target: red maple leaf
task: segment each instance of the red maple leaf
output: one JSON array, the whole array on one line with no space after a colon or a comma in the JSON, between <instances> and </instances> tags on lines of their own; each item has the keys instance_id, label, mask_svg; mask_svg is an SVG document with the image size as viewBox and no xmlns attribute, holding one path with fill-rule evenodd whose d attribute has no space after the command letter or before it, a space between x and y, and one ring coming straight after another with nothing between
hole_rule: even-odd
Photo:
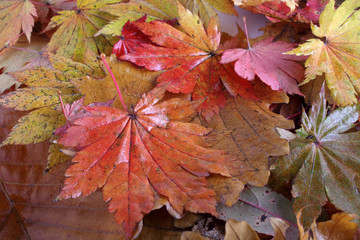
<instances>
[{"instance_id":1,"label":"red maple leaf","mask_svg":"<svg viewBox=\"0 0 360 240\"><path fill-rule=\"evenodd\" d=\"M122 30L122 36L118 37L120 38L118 42L114 45L112 53L116 54L116 56L118 59L123 55L131 52L142 43L151 43L151 42L148 37L139 30L133 23L137 22L144 23L146 20L146 15L144 15L144 16L137 20L133 22L128 21L123 27Z\"/></svg>"},{"instance_id":2,"label":"red maple leaf","mask_svg":"<svg viewBox=\"0 0 360 240\"><path fill-rule=\"evenodd\" d=\"M93 116L89 112L85 111L83 107L84 97L80 99L75 101L71 104L68 104L64 105L63 101L59 92L59 96L62 109L63 112L66 120L66 124L63 126L56 129L54 133L56 135L60 135L64 133L71 126L72 126L75 120L81 118L89 116ZM88 107L94 107L105 106L110 107L114 101L114 99L109 101L103 102L98 102L89 104Z\"/></svg>"},{"instance_id":3,"label":"red maple leaf","mask_svg":"<svg viewBox=\"0 0 360 240\"><path fill-rule=\"evenodd\" d=\"M186 32L183 32L163 22L155 21L149 23L141 22L132 23L145 34L148 35L152 42L158 45L143 44L133 52L122 56L121 59L130 61L138 65L154 71L167 70L158 77L157 81L161 83L168 83L167 90L176 93L192 93L193 100L204 99L206 100L198 107L198 111L208 120L213 114L218 112L220 107L224 106L226 100L224 88L233 96L240 95L249 98L256 98L252 91L252 85L247 81L238 76L230 65L224 65L220 64L220 58L221 50L218 49L220 40L220 33L214 18L209 22L206 32L198 16L194 15L180 5L178 5L180 27Z\"/></svg>"},{"instance_id":4,"label":"red maple leaf","mask_svg":"<svg viewBox=\"0 0 360 240\"><path fill-rule=\"evenodd\" d=\"M98 188L103 188L104 200L109 202L109 212L115 212L116 221L121 224L127 238L131 237L138 222L153 209L154 197L152 189L159 195L167 197L170 205L177 213L182 214L184 209L189 211L216 214L215 206L216 204L215 193L210 187L205 177L212 173L230 176L225 166L227 158L222 151L203 148L197 144L200 136L207 134L209 130L196 124L179 122L178 120L195 114L194 104L186 100L174 99L159 103L163 96L166 89L162 87L152 90L142 98L131 113L118 109L107 107L83 107L93 116L78 118L74 123L58 141L61 145L81 149L73 159L74 164L66 172L65 186L57 199L65 199L82 195L89 195Z\"/></svg>"},{"instance_id":5,"label":"red maple leaf","mask_svg":"<svg viewBox=\"0 0 360 240\"><path fill-rule=\"evenodd\" d=\"M238 48L225 50L221 59L221 63L227 63L236 61L234 67L237 74L242 77L249 80L254 80L256 74L264 83L268 85L274 90L284 90L286 93L303 95L298 88L298 83L304 78L304 68L299 64L294 61L299 61L304 60L304 57L293 55L283 54L283 53L291 50L297 45L295 44L278 41L273 42L274 37L271 37L256 43L251 47L248 39L248 44L249 48L247 49ZM248 36L246 26L245 28L246 36Z\"/></svg>"}]
</instances>

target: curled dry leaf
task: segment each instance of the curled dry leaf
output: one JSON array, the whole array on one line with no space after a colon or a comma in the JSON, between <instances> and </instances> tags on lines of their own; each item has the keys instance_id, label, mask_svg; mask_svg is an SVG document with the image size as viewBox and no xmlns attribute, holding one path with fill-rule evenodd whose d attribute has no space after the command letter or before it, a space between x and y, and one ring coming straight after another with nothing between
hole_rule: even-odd
<instances>
[{"instance_id":1,"label":"curled dry leaf","mask_svg":"<svg viewBox=\"0 0 360 240\"><path fill-rule=\"evenodd\" d=\"M260 240L260 239L257 234L250 226L247 222L243 221L240 222L232 219L231 219L226 222L226 227L225 225L226 230L226 234L225 235L224 240Z\"/></svg>"},{"instance_id":2,"label":"curled dry leaf","mask_svg":"<svg viewBox=\"0 0 360 240\"><path fill-rule=\"evenodd\" d=\"M198 145L198 137L207 134L209 130L198 125L176 121L191 115L195 114L194 105L187 100L175 99L158 103L163 97L165 88L156 88L144 96L135 107L133 113L113 108L103 107L86 107L85 110L91 113L94 117L86 117L78 119L59 140L59 144L76 148L80 150L73 159L74 164L66 172L65 186L57 199L75 198L81 195L87 196L99 188L103 188L104 200L108 202L110 212L114 212L117 222L120 223L127 239L130 239L136 226L144 216L153 209L154 199L152 188L159 195L167 197L171 206L177 213L182 214L184 210L198 212L217 214L215 208L215 194L206 180L205 177L212 173L230 176L227 167L228 158L222 151L206 149ZM167 116L173 116L172 120Z\"/></svg>"}]
</instances>

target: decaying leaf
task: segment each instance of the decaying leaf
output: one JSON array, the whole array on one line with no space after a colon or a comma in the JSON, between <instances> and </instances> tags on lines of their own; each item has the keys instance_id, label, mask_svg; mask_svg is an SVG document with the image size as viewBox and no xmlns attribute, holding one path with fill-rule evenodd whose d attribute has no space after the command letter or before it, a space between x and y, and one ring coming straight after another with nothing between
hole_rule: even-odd
<instances>
[{"instance_id":1,"label":"decaying leaf","mask_svg":"<svg viewBox=\"0 0 360 240\"><path fill-rule=\"evenodd\" d=\"M215 194L204 177L212 173L216 173L226 176L230 176L226 167L227 158L222 151L206 149L197 145L196 137L206 134L210 131L198 125L176 121L195 113L194 105L185 100L174 99L156 104L163 98L165 88L156 88L144 96L135 107L132 114L119 109L104 107L88 107L84 108L94 116L77 119L74 123L58 141L62 145L76 148L80 150L73 159L74 164L66 172L65 186L57 199L66 199L89 195L98 188L103 188L104 200L108 202L110 212L115 212L116 221L121 225L127 239L131 238L134 230L145 214L149 213L153 208L154 199L152 189L158 194L167 198L171 206L177 213L182 214L184 210L195 212L204 212L216 214L215 205ZM172 122L167 116L173 116Z\"/></svg>"},{"instance_id":2,"label":"decaying leaf","mask_svg":"<svg viewBox=\"0 0 360 240\"><path fill-rule=\"evenodd\" d=\"M16 42L21 30L24 32L29 42L33 26L34 26L34 17L37 17L36 9L33 3L29 0L2 0L0 3L0 17L1 21L0 30L0 48L2 51L5 44L10 41L14 44Z\"/></svg>"},{"instance_id":3,"label":"decaying leaf","mask_svg":"<svg viewBox=\"0 0 360 240\"><path fill-rule=\"evenodd\" d=\"M350 240L357 239L357 232L358 234L357 224L351 221L358 217L353 214L337 213L332 216L330 220L325 222L313 223L311 228L314 236L314 240Z\"/></svg>"},{"instance_id":4,"label":"decaying leaf","mask_svg":"<svg viewBox=\"0 0 360 240\"><path fill-rule=\"evenodd\" d=\"M160 46L145 44L138 48L132 53L124 55L121 59L130 61L138 65L154 71L165 70L159 77L157 81L161 83L167 83L167 90L176 93L192 93L193 100L206 99L199 107L198 110L208 121L225 103L225 93L223 87L234 96L239 95L250 98L255 98L251 91L252 87L250 83L236 75L233 69L230 65L219 64L220 58L218 48L220 41L220 33L214 19L209 23L206 32L198 16L194 15L189 11L178 5L179 14L180 16L178 20L185 32L182 32L171 26L161 21L154 21L150 23L133 23L145 34L149 36L151 40Z\"/></svg>"},{"instance_id":5,"label":"decaying leaf","mask_svg":"<svg viewBox=\"0 0 360 240\"><path fill-rule=\"evenodd\" d=\"M303 112L302 119L302 128L297 131L297 137L290 142L290 154L279 158L276 162L274 172L274 183L278 184L290 178L295 178L292 188L292 194L295 198L293 207L296 213L302 209L301 222L308 229L312 221L317 218L320 213L321 207L328 199L338 208L348 212L360 214L360 205L358 199L360 195L357 190L360 185L360 161L360 132L355 132L343 133L352 128L359 117L359 109L360 105L354 105L336 109L327 116L328 112L326 106L325 91L323 86L318 99L313 105L309 114Z\"/></svg>"},{"instance_id":6,"label":"decaying leaf","mask_svg":"<svg viewBox=\"0 0 360 240\"><path fill-rule=\"evenodd\" d=\"M112 46L116 43L116 39L102 35L95 37L94 36L104 25L115 18L115 17L107 12L101 10L102 7L120 2L123 0L84 0L80 1L77 1L77 10L60 11L58 16L53 17L45 31L58 27L57 31L53 35L48 45L47 50L50 52L64 56L80 62L85 62L86 55L91 56L89 53L98 54L98 51L105 53L110 53L112 50Z\"/></svg>"},{"instance_id":7,"label":"decaying leaf","mask_svg":"<svg viewBox=\"0 0 360 240\"><path fill-rule=\"evenodd\" d=\"M219 218L226 221L230 219L234 219L240 221L245 221L255 230L260 233L275 236L276 233L271 223L271 218L275 217L283 219L281 220L296 230L296 219L291 206L291 202L287 199L269 188L265 187L261 188L257 187L247 186L238 198L238 202L231 207L220 204L218 204L217 209L219 213ZM295 239L299 234L293 234L295 235L285 239Z\"/></svg>"},{"instance_id":8,"label":"decaying leaf","mask_svg":"<svg viewBox=\"0 0 360 240\"><path fill-rule=\"evenodd\" d=\"M141 69L130 63L124 62L118 62L115 57L111 56L111 57L106 58L109 65L114 74L124 98L125 104L131 108L141 99L141 95L151 90L155 85L155 80L159 73L149 71L145 69ZM84 104L87 105L94 102L103 102L111 100L118 95L110 74L107 74L105 78L100 79L97 77L84 76L83 78L77 78L71 79L72 84L76 87L81 94L85 95ZM116 98L112 106L118 108L122 108L120 100ZM105 66L101 65L104 70L105 70Z\"/></svg>"},{"instance_id":9,"label":"decaying leaf","mask_svg":"<svg viewBox=\"0 0 360 240\"><path fill-rule=\"evenodd\" d=\"M354 0L345 0L335 11L334 0L330 0L320 17L319 23L319 27L312 24L311 27L314 35L320 38L325 38L325 42L320 39L311 39L307 42L301 45L295 50L288 52L289 54L304 55L310 55L305 64L306 67L304 84L308 82L317 76L325 73L325 77L326 83L331 92L336 103L341 106L349 105L357 102L356 96L360 91L360 71L357 69L360 64L360 35L357 33L360 32L360 26L359 22L360 16L360 11L356 9L360 7L360 1Z\"/></svg>"},{"instance_id":10,"label":"decaying leaf","mask_svg":"<svg viewBox=\"0 0 360 240\"><path fill-rule=\"evenodd\" d=\"M21 239L81 239L96 240L101 239L118 240L123 238L123 235L113 218L112 214L108 213L106 206L99 192L95 193L90 197L73 200L57 202L53 201L60 190L63 182L66 165L57 168L47 174L43 174L46 164L46 159L48 148L48 143L41 143L36 145L16 146L5 146L0 148L0 220L1 224L0 233L0 239L6 240ZM2 141L10 131L11 127L22 114L22 113L0 107L0 141Z\"/></svg>"},{"instance_id":11,"label":"decaying leaf","mask_svg":"<svg viewBox=\"0 0 360 240\"><path fill-rule=\"evenodd\" d=\"M284 118L280 115L274 113L269 110L270 103L277 102L286 102L288 99L284 93L275 92L262 83L256 81L255 88L256 92L262 93L259 97L263 101L255 101L238 97L236 98L228 97L225 107L215 116L209 124L201 123L215 130L206 140L210 145L216 149L222 149L234 156L236 165L231 171L232 175L245 183L257 186L263 186L267 183L270 173L268 160L269 156L280 156L288 153L289 149L287 140L281 139L275 128L293 129L293 122Z\"/></svg>"}]
</instances>

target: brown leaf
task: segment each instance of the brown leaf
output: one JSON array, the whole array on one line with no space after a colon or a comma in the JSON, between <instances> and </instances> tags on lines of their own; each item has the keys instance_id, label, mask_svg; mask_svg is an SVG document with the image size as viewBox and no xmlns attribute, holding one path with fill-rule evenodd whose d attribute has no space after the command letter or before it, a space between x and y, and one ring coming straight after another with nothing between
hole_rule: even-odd
<instances>
[{"instance_id":1,"label":"brown leaf","mask_svg":"<svg viewBox=\"0 0 360 240\"><path fill-rule=\"evenodd\" d=\"M107 212L106 204L103 201L100 193L95 193L92 197L58 202L53 201L56 196L60 191L63 180L63 174L66 167L58 168L47 174L43 174L46 164L46 160L48 144L44 143L40 144L23 146L7 146L0 148L0 170L0 221L2 225L0 232L0 239L81 239L94 240L101 239L118 240L122 238L122 234L119 230L119 226L113 221L113 216ZM15 120L19 117L19 113L5 108L0 108L0 139L3 140L10 130L10 125L14 124Z\"/></svg>"},{"instance_id":2,"label":"brown leaf","mask_svg":"<svg viewBox=\"0 0 360 240\"><path fill-rule=\"evenodd\" d=\"M247 222L243 221L239 222L235 220L231 219L226 222L226 232L224 240L260 240L260 239L255 231L251 228Z\"/></svg>"}]
</instances>

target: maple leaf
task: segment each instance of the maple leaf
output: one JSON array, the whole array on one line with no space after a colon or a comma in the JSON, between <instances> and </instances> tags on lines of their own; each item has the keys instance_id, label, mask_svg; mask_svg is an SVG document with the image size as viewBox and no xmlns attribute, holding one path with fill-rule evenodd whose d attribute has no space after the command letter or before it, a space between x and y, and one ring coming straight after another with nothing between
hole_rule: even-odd
<instances>
[{"instance_id":1,"label":"maple leaf","mask_svg":"<svg viewBox=\"0 0 360 240\"><path fill-rule=\"evenodd\" d=\"M118 17L112 21L101 29L96 35L102 34L116 36L121 36L121 30L125 24L129 21L134 21L142 17L146 14L147 16L147 21L150 21L158 19L163 20L169 20L174 19L178 17L176 1L174 0L146 0L140 2L136 0L130 0L130 1L102 7L102 11L103 10Z\"/></svg>"},{"instance_id":2,"label":"maple leaf","mask_svg":"<svg viewBox=\"0 0 360 240\"><path fill-rule=\"evenodd\" d=\"M206 138L207 144L213 148L223 150L232 155L236 160L235 165L231 170L232 176L245 183L257 186L263 186L267 184L270 173L268 157L273 156L280 156L289 153L289 145L287 140L281 138L275 128L293 129L293 122L284 118L284 117L269 110L270 103L276 103L287 102L288 98L285 93L272 91L269 87L259 81L254 82L255 92L259 93L260 102L240 97L235 98L228 96L226 100L226 105L213 118L209 123L201 122L205 126L215 130ZM222 202L226 202L229 207L235 202L229 200L228 196L222 196ZM231 184L226 184L225 189L230 188ZM235 185L235 190L238 186L239 183Z\"/></svg>"},{"instance_id":3,"label":"maple leaf","mask_svg":"<svg viewBox=\"0 0 360 240\"><path fill-rule=\"evenodd\" d=\"M138 65L154 71L167 70L158 77L157 81L163 84L168 82L167 90L176 93L192 93L193 100L204 99L206 100L199 106L198 110L206 119L210 119L213 114L219 111L220 107L224 106L225 102L225 92L223 86L234 96L239 95L250 98L255 98L251 90L252 86L249 82L237 76L233 69L230 65L223 65L219 63L220 59L218 48L220 40L220 35L214 18L209 22L206 32L198 16L194 15L180 5L178 5L179 14L180 16L178 20L185 33L165 23L159 21L155 21L148 23L133 23L155 43L160 47L144 44L133 52L122 56L121 59L130 61Z\"/></svg>"},{"instance_id":4,"label":"maple leaf","mask_svg":"<svg viewBox=\"0 0 360 240\"><path fill-rule=\"evenodd\" d=\"M18 81L28 86L1 96L0 99L0 105L9 108L22 111L34 110L19 119L18 123L7 138L2 144L24 144L37 143L49 139L55 129L63 125L65 119L60 112L55 109L59 106L58 90L62 93L65 102L72 102L81 96L68 79L77 78L87 74L95 76L100 76L104 74L100 68L90 62L86 65L79 63L57 56L51 56L50 59L53 69L42 67L37 67L23 71L9 73Z\"/></svg>"},{"instance_id":5,"label":"maple leaf","mask_svg":"<svg viewBox=\"0 0 360 240\"><path fill-rule=\"evenodd\" d=\"M205 212L216 214L215 207L215 194L204 177L212 173L216 173L229 176L228 171L224 165L227 158L222 151L203 148L196 144L194 137L207 134L210 130L194 124L175 121L184 118L195 113L193 104L185 100L173 99L157 104L162 99L165 88L158 88L151 91L143 97L135 107L132 114L119 109L104 107L86 107L85 110L91 113L94 117L85 117L77 120L59 140L59 144L80 149L72 161L76 163L67 170L66 175L65 186L57 199L65 199L82 195L87 196L98 188L103 187L104 200L109 202L109 211L114 212L118 223L122 224L126 237L130 238L137 223L148 213L153 209L153 197L152 188L160 195L168 198L170 205L181 215L184 209L193 212ZM167 116L173 116L172 122Z\"/></svg>"},{"instance_id":6,"label":"maple leaf","mask_svg":"<svg viewBox=\"0 0 360 240\"><path fill-rule=\"evenodd\" d=\"M64 56L83 63L86 55L90 56L88 51L98 55L98 51L106 53L111 53L112 47L116 40L114 38L108 37L102 35L95 37L94 36L104 25L115 18L114 16L102 10L100 8L120 2L122 0L83 0L81 1L77 1L77 10L68 10L59 12L59 15L53 17L45 31L58 27L57 31L53 35L48 45L47 50L50 52ZM92 58L96 58L96 56L92 56Z\"/></svg>"},{"instance_id":7,"label":"maple leaf","mask_svg":"<svg viewBox=\"0 0 360 240\"><path fill-rule=\"evenodd\" d=\"M251 80L255 79L255 74L259 76L260 79L274 90L283 90L287 93L292 94L297 94L302 95L298 87L298 83L302 80L304 70L302 66L294 61L304 60L302 58L294 55L286 55L281 53L287 52L295 47L295 44L288 43L280 41L273 41L275 37L271 37L256 43L251 48L247 33L248 49L237 48L225 50L221 58L220 63L227 63L236 61L234 68L238 75L246 79ZM246 33L248 32L245 26Z\"/></svg>"},{"instance_id":8,"label":"maple leaf","mask_svg":"<svg viewBox=\"0 0 360 240\"><path fill-rule=\"evenodd\" d=\"M151 90L155 85L155 80L159 73L139 68L130 63L117 61L113 56L106 58L106 60L115 77L120 89L123 94L124 102L129 108L133 108L141 98L143 94ZM79 92L85 96L84 103L86 105L96 102L105 102L113 99L117 94L111 74L107 74L104 78L85 76L81 78L74 78L69 81L76 87ZM116 108L123 108L119 99L116 98L112 106ZM102 70L106 71L105 66L101 63Z\"/></svg>"},{"instance_id":9,"label":"maple leaf","mask_svg":"<svg viewBox=\"0 0 360 240\"><path fill-rule=\"evenodd\" d=\"M0 47L2 47L9 41L13 42L16 41L21 30L24 32L29 42L30 42L30 38L33 26L34 26L34 17L37 17L36 8L30 0L4 0L0 2L0 17L1 21L0 32Z\"/></svg>"},{"instance_id":10,"label":"maple leaf","mask_svg":"<svg viewBox=\"0 0 360 240\"><path fill-rule=\"evenodd\" d=\"M190 10L193 14L198 15L204 24L207 25L212 17L218 18L217 13L213 10L215 9L221 12L232 15L237 15L237 13L234 8L234 3L230 0L179 0L180 3L186 8Z\"/></svg>"},{"instance_id":11,"label":"maple leaf","mask_svg":"<svg viewBox=\"0 0 360 240\"><path fill-rule=\"evenodd\" d=\"M356 10L360 6L360 2L355 0L347 0L342 3L338 9L334 10L334 0L330 0L325 9L320 15L319 26L311 25L312 31L314 35L320 38L326 38L325 42L320 39L311 39L294 50L288 52L289 54L304 55L310 55L305 63L306 69L305 74L306 78L303 83L307 83L318 75L325 73L326 84L330 90L335 101L338 105L343 106L358 102L356 96L360 91L360 73L357 68L360 64L359 48L360 36L357 34L360 30L359 17L360 19L360 11Z\"/></svg>"},{"instance_id":12,"label":"maple leaf","mask_svg":"<svg viewBox=\"0 0 360 240\"><path fill-rule=\"evenodd\" d=\"M359 116L359 109L360 105L349 106L336 109L327 116L327 111L324 86L320 93L318 100L314 102L309 115L304 112L302 116L302 128L297 131L296 138L290 142L290 154L279 158L276 163L274 170L274 184L277 184L290 178L295 177L294 183L292 187L292 194L295 198L293 207L296 213L303 208L301 220L305 227L309 227L312 221L320 214L321 207L328 199L338 208L350 212L360 214L360 206L358 200L360 193L356 190L360 185L359 181L360 138L360 132L343 133L353 127Z\"/></svg>"},{"instance_id":13,"label":"maple leaf","mask_svg":"<svg viewBox=\"0 0 360 240\"><path fill-rule=\"evenodd\" d=\"M61 94L59 95L60 99L61 105L66 121L65 125L56 129L54 133L57 135L60 135L64 133L69 127L73 125L73 123L76 119L85 117L90 116L92 115L83 109L84 97L84 96L80 99L75 101L71 104L66 104L65 106L62 101ZM103 106L110 107L114 101L114 99L106 102L96 102L88 105L88 107L98 107Z\"/></svg>"},{"instance_id":14,"label":"maple leaf","mask_svg":"<svg viewBox=\"0 0 360 240\"><path fill-rule=\"evenodd\" d=\"M115 53L118 59L123 55L127 53L132 52L135 48L143 43L151 43L151 41L142 32L138 30L136 26L129 21L123 26L121 36L118 42L114 45L112 53ZM146 20L146 15L142 17L134 22L145 22Z\"/></svg>"}]
</instances>

